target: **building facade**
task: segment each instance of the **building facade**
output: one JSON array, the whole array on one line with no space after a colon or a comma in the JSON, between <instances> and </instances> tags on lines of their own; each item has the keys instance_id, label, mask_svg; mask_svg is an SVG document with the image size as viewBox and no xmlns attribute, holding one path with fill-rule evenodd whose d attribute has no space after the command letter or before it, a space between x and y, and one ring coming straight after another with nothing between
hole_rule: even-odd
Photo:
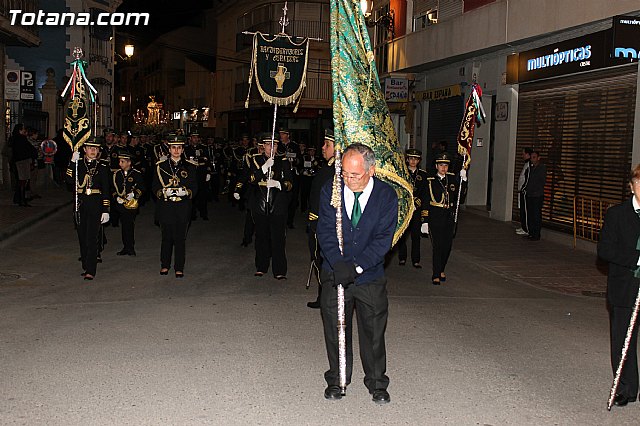
<instances>
[{"instance_id":1,"label":"building facade","mask_svg":"<svg viewBox=\"0 0 640 426\"><path fill-rule=\"evenodd\" d=\"M216 136L237 140L243 133L255 135L272 129L274 107L262 101L255 87L251 91L249 108L245 108L245 101L249 92L248 80L252 47L252 35L247 33L278 34L281 30L280 19L283 15L284 2L268 1L243 1L234 2L233 7L224 8L218 15L218 37L216 61L216 100L215 104ZM317 39L310 41L306 86L297 113L293 114L293 107L278 107L277 126L290 129L292 138L298 142L315 145L321 145L325 128L332 126L332 104L329 35L330 23L329 0L308 1L289 1L287 13L289 24L284 31L289 35Z\"/></svg>"},{"instance_id":2,"label":"building facade","mask_svg":"<svg viewBox=\"0 0 640 426\"><path fill-rule=\"evenodd\" d=\"M412 115L407 142L423 150L426 159L433 145L445 140L453 153L465 103L472 83L477 82L482 89L487 122L476 129L469 180L467 204L485 209L492 218L507 221L517 218L515 187L522 163L520 153L525 146L539 150L548 170L543 217L545 226L568 232L572 230L573 198L577 196L616 201L628 196L626 180L632 164L640 162L640 98L638 92L638 59L640 52L640 9L637 1L602 2L595 0L583 1L577 10L566 2L513 0L383 0L373 2L372 16L375 21L387 14L393 15L394 26L404 26L404 32L390 39L375 35L388 32L388 28L374 25L376 59L381 79L407 78L412 91L411 114L400 112L405 117Z\"/></svg>"}]
</instances>

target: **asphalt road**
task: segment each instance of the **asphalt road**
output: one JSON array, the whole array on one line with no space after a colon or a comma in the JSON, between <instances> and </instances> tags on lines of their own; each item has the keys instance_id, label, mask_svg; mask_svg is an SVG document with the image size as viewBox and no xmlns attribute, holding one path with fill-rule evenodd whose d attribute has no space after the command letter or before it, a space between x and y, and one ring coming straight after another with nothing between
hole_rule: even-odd
<instances>
[{"instance_id":1,"label":"asphalt road","mask_svg":"<svg viewBox=\"0 0 640 426\"><path fill-rule=\"evenodd\" d=\"M186 278L158 275L160 232L153 224L150 206L137 220L137 257L120 258L114 254L120 249L119 229L107 229L109 240L95 280L89 283L81 279L77 243L69 211L61 211L35 227L0 244L0 424L84 425L109 424L323 425L340 422L345 424L498 425L570 425L637 424L640 402L607 412L606 405L611 378L607 314L603 299L564 295L536 288L483 267L481 250L470 259L454 249L445 286L431 286L429 268L399 267L395 258L388 264L390 315L387 332L388 370L392 403L382 406L374 404L362 382L363 374L356 351L353 380L343 401L325 401L323 396L326 359L319 311L306 308L306 302L315 299L315 286L305 291L308 260L302 217L297 228L288 232L289 280L279 282L270 275L254 278L253 249L239 246L244 215L222 203L211 215L211 222L194 221L187 242ZM430 266L430 248L427 239L423 240L423 265ZM465 220L462 216L459 238L465 235Z\"/></svg>"}]
</instances>

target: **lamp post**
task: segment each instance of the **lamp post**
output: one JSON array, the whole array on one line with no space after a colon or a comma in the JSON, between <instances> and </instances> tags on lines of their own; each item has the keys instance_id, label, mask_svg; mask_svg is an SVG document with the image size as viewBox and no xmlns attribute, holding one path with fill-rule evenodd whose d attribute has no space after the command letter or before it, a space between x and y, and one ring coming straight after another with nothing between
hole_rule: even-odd
<instances>
[{"instance_id":1,"label":"lamp post","mask_svg":"<svg viewBox=\"0 0 640 426\"><path fill-rule=\"evenodd\" d=\"M126 115L127 119L123 121L122 126L127 126L131 128L133 123L132 104L132 98L131 83L130 78L127 78L128 97L123 95L120 97L123 104L129 97L128 108L127 113L121 115ZM122 56L119 52L114 52L117 57L124 62L130 62L134 54L135 48L133 44L129 43L124 45L124 50L125 56ZM122 76L123 71L121 68L120 72ZM128 74L127 72L127 77L131 77Z\"/></svg>"}]
</instances>

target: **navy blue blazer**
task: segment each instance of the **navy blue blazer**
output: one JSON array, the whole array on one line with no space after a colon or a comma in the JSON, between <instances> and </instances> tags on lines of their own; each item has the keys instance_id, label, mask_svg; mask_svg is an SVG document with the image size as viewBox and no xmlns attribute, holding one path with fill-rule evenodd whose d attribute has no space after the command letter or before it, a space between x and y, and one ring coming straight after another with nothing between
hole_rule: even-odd
<instances>
[{"instance_id":1,"label":"navy blue blazer","mask_svg":"<svg viewBox=\"0 0 640 426\"><path fill-rule=\"evenodd\" d=\"M640 233L640 217L635 213L631 197L624 202L609 208L606 213L603 227L600 233L600 239L598 245L598 256L609 263L607 297L610 304L614 306L633 307L638 293L639 279L634 277L634 272L636 268L640 252L636 247Z\"/></svg>"},{"instance_id":2,"label":"navy blue blazer","mask_svg":"<svg viewBox=\"0 0 640 426\"><path fill-rule=\"evenodd\" d=\"M340 254L336 232L335 210L330 204L332 189L332 180L326 183L321 190L318 222L317 227L317 237L323 259L322 267L325 271L333 272L333 265L342 260L364 269L362 273L357 275L355 281L356 285L366 284L376 279L384 276L384 259L387 252L391 249L398 216L398 201L396 192L391 186L374 177L374 184L372 192L356 228L353 228L344 206L344 196L342 204L344 255Z\"/></svg>"}]
</instances>

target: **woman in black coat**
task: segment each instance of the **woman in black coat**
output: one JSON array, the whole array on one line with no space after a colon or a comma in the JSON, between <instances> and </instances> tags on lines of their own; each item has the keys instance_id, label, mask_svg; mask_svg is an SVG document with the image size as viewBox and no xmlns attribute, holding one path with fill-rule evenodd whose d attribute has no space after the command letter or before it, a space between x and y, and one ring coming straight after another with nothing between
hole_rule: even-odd
<instances>
[{"instance_id":1,"label":"woman in black coat","mask_svg":"<svg viewBox=\"0 0 640 426\"><path fill-rule=\"evenodd\" d=\"M12 134L9 140L9 144L12 149L12 161L15 165L18 183L16 187L16 192L14 196L14 203L24 206L29 206L26 199L26 189L30 178L31 170L37 157L37 150L28 140L26 135L27 131L23 124L19 123L14 126Z\"/></svg>"}]
</instances>

